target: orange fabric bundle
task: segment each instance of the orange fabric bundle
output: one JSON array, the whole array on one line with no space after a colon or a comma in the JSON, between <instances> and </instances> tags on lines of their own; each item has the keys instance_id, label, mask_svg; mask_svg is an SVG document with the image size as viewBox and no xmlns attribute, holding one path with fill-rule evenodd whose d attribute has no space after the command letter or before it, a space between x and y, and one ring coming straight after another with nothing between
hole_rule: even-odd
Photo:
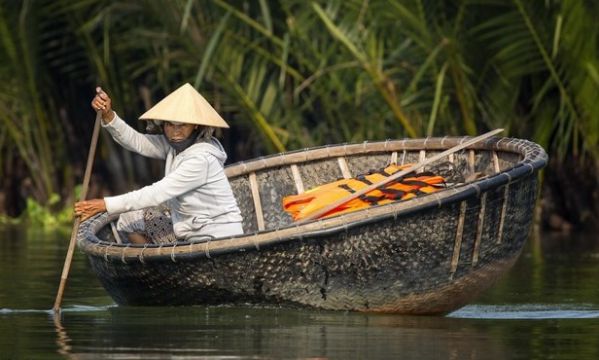
<instances>
[{"instance_id":1,"label":"orange fabric bundle","mask_svg":"<svg viewBox=\"0 0 599 360\"><path fill-rule=\"evenodd\" d=\"M348 196L352 193L360 190L413 165L413 164L398 165L392 164L383 169L352 178L340 180L313 188L301 194L287 196L283 198L283 208L297 221L327 206ZM365 194L349 201L321 216L322 218L345 213L376 205L383 205L398 200L407 200L419 195L432 193L444 187L445 181L443 177L428 173L409 174L407 177L397 179Z\"/></svg>"}]
</instances>

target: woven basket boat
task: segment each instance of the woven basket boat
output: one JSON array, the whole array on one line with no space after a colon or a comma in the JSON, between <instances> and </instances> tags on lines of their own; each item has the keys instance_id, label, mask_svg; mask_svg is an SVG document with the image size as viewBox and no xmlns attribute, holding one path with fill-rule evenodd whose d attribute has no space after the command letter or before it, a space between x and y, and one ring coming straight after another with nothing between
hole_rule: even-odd
<instances>
[{"instance_id":1,"label":"woven basket boat","mask_svg":"<svg viewBox=\"0 0 599 360\"><path fill-rule=\"evenodd\" d=\"M115 243L109 223L116 218L101 214L82 223L78 235L78 247L89 257L91 267L114 300L121 305L182 305L236 303L295 305L325 309L412 314L443 314L459 308L471 301L511 267L517 258L529 234L537 192L537 171L547 163L547 155L539 145L525 140L509 138L493 138L482 141L444 159L471 173L479 173L482 177L424 196L297 225L282 209L281 198L343 177L347 178L392 163L416 163L466 141L469 137L412 139L327 146L280 154L228 166L226 170L244 218L245 235L199 243L180 242L170 245L136 245Z\"/></svg>"}]
</instances>

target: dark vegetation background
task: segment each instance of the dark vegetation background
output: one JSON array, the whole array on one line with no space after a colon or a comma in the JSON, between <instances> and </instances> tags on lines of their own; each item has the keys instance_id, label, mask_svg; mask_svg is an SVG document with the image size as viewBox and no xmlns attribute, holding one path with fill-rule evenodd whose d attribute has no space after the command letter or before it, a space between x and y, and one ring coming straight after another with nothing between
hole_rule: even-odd
<instances>
[{"instance_id":1,"label":"dark vegetation background","mask_svg":"<svg viewBox=\"0 0 599 360\"><path fill-rule=\"evenodd\" d=\"M500 126L506 129L505 135L530 139L543 145L552 159L543 175L542 224L556 230L596 228L599 218L599 86L598 33L599 2L582 0L508 1L484 0L439 1L435 0L248 0L244 1L206 0L7 0L0 2L0 212L2 221L42 218L62 213L67 220L84 168L95 115L89 105L96 85L100 85L112 96L115 110L133 126L143 128L136 116L186 81L198 88L232 126L221 135L232 162L288 150L333 143L421 136L476 135ZM123 192L151 182L161 176L162 166L122 150L103 134L100 140L90 192L91 197Z\"/></svg>"}]
</instances>

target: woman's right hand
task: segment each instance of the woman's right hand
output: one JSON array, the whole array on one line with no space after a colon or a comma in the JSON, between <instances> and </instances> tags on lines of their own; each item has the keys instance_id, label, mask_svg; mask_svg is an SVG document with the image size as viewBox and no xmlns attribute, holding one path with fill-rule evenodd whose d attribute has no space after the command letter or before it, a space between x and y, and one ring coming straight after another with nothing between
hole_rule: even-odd
<instances>
[{"instance_id":1,"label":"woman's right hand","mask_svg":"<svg viewBox=\"0 0 599 360\"><path fill-rule=\"evenodd\" d=\"M93 199L89 200L86 200L74 203L74 212L76 216L80 217L80 221L84 221L98 213L107 211L106 206L104 199Z\"/></svg>"},{"instance_id":2,"label":"woman's right hand","mask_svg":"<svg viewBox=\"0 0 599 360\"><path fill-rule=\"evenodd\" d=\"M111 122L114 117L114 115L111 104L111 100L109 96L103 91L101 87L96 87L96 94L91 103L92 108L96 111L101 111L101 116L105 124Z\"/></svg>"}]
</instances>

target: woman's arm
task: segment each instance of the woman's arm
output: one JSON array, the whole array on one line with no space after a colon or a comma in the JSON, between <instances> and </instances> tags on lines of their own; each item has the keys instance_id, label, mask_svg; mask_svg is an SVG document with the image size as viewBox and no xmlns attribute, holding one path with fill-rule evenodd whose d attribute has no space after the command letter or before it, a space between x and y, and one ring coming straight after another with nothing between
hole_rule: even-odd
<instances>
[{"instance_id":1,"label":"woman's arm","mask_svg":"<svg viewBox=\"0 0 599 360\"><path fill-rule=\"evenodd\" d=\"M152 184L131 192L117 196L104 198L107 212L113 214L142 209L148 207L156 206L183 194L200 187L206 183L208 174L209 162L208 155L204 154L195 154L187 158L177 168L162 179Z\"/></svg>"},{"instance_id":2,"label":"woman's arm","mask_svg":"<svg viewBox=\"0 0 599 360\"><path fill-rule=\"evenodd\" d=\"M129 150L151 158L165 159L170 145L166 141L163 135L153 135L141 134L131 127L114 112L113 111L114 116L111 122L107 124L102 124L102 127L106 129L111 135L115 141L125 148Z\"/></svg>"},{"instance_id":3,"label":"woman's arm","mask_svg":"<svg viewBox=\"0 0 599 360\"><path fill-rule=\"evenodd\" d=\"M176 197L184 194L205 184L207 180L208 170L208 160L206 155L198 154L185 160L179 167L159 181L153 184L131 192L122 195L100 199L94 199L77 202L74 206L75 214L83 221L101 212L106 212L113 214L142 209L148 207L157 206L162 203Z\"/></svg>"},{"instance_id":4,"label":"woman's arm","mask_svg":"<svg viewBox=\"0 0 599 360\"><path fill-rule=\"evenodd\" d=\"M145 135L138 132L132 128L115 113L112 108L111 98L100 87L96 87L96 94L91 103L92 109L101 111L102 125L120 145L131 151L133 151L145 156L153 158L164 159L168 150L168 144L162 135Z\"/></svg>"}]
</instances>

